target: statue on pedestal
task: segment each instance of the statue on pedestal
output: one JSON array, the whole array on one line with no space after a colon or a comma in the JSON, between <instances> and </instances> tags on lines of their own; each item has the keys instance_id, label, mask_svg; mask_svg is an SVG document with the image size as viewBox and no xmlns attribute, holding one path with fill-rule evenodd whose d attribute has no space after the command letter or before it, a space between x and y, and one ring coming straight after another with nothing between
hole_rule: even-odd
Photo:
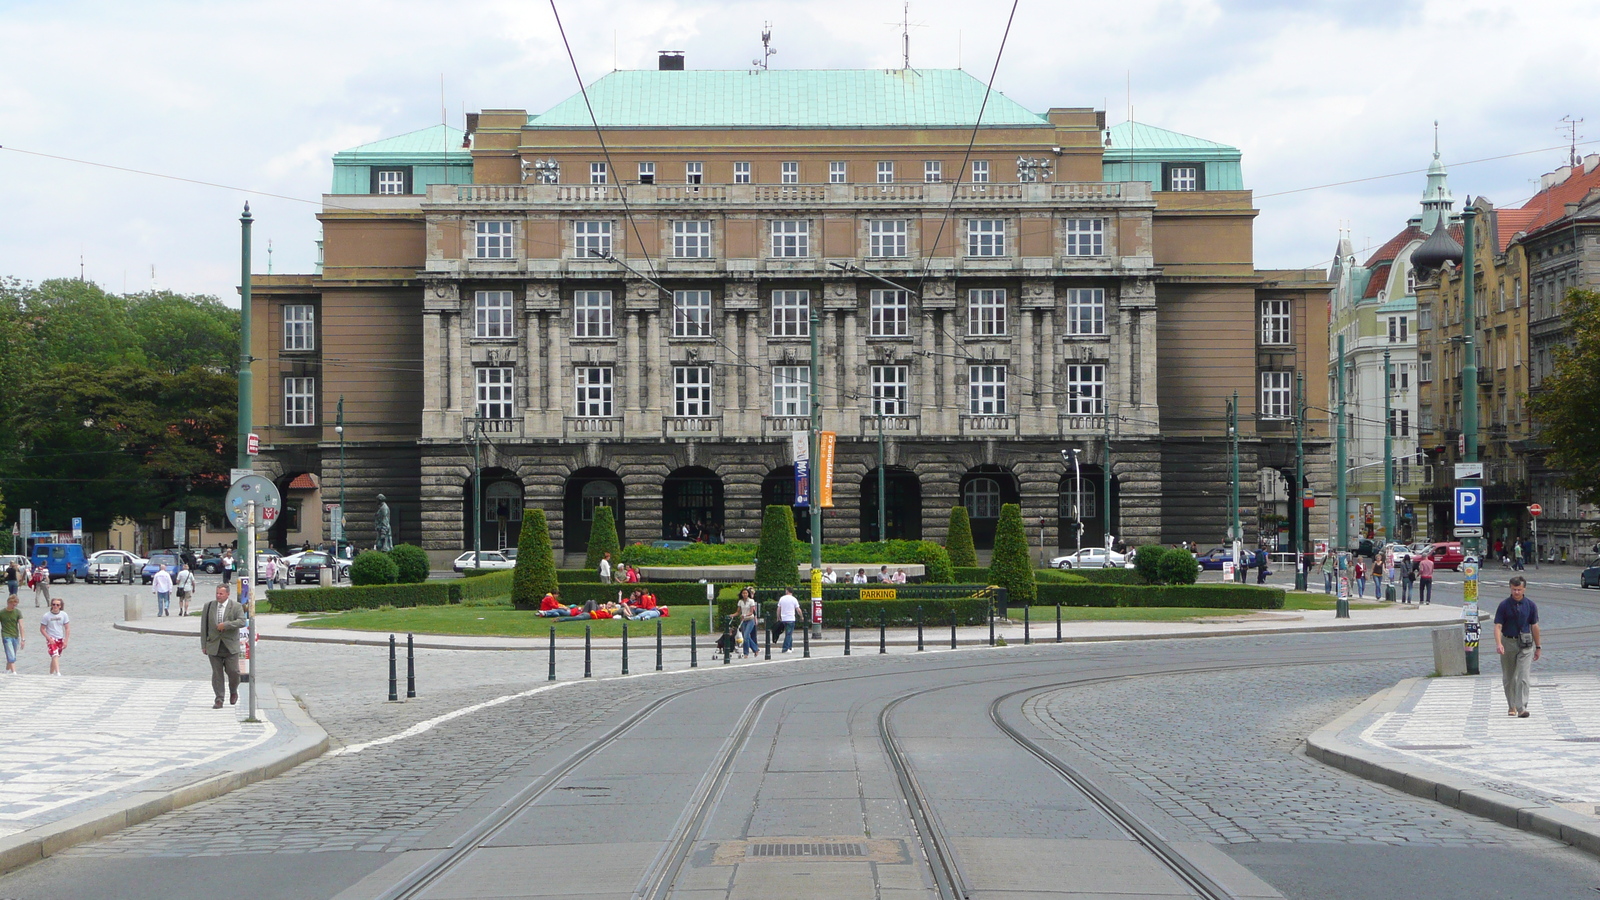
<instances>
[{"instance_id":1,"label":"statue on pedestal","mask_svg":"<svg viewBox=\"0 0 1600 900\"><path fill-rule=\"evenodd\" d=\"M376 542L375 549L382 551L388 551L393 549L393 541L390 520L390 514L385 495L380 493L377 497L379 504L375 521Z\"/></svg>"}]
</instances>

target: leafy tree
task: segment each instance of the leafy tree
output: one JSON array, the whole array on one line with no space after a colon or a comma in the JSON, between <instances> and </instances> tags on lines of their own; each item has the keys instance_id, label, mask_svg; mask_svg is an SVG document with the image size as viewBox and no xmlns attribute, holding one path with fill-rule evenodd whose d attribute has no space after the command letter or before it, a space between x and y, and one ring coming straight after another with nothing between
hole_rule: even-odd
<instances>
[{"instance_id":1,"label":"leafy tree","mask_svg":"<svg viewBox=\"0 0 1600 900\"><path fill-rule=\"evenodd\" d=\"M403 543L393 546L389 553L397 568L397 583L421 583L427 580L431 567L430 561L425 551L416 545Z\"/></svg>"},{"instance_id":2,"label":"leafy tree","mask_svg":"<svg viewBox=\"0 0 1600 900\"><path fill-rule=\"evenodd\" d=\"M518 552L513 577L512 600L514 608L528 610L537 609L544 596L557 588L557 573L546 519L543 508L525 508L518 543Z\"/></svg>"},{"instance_id":3,"label":"leafy tree","mask_svg":"<svg viewBox=\"0 0 1600 900\"><path fill-rule=\"evenodd\" d=\"M165 291L128 296L130 319L144 357L152 366L174 372L196 367L228 372L237 372L240 347L240 314L213 297L202 295L186 296Z\"/></svg>"},{"instance_id":4,"label":"leafy tree","mask_svg":"<svg viewBox=\"0 0 1600 900\"><path fill-rule=\"evenodd\" d=\"M1565 313L1572 330L1573 344L1555 350L1554 371L1545 377L1538 393L1531 398L1530 407L1537 430L1537 441L1548 447L1547 460L1551 468L1565 473L1561 480L1563 486L1578 493L1581 503L1600 503L1600 417L1595 414L1600 408L1600 292L1572 289L1565 298Z\"/></svg>"},{"instance_id":5,"label":"leafy tree","mask_svg":"<svg viewBox=\"0 0 1600 900\"><path fill-rule=\"evenodd\" d=\"M596 568L605 553L611 553L613 566L617 563L620 548L613 510L610 506L595 506L587 547L586 568Z\"/></svg>"},{"instance_id":6,"label":"leafy tree","mask_svg":"<svg viewBox=\"0 0 1600 900\"><path fill-rule=\"evenodd\" d=\"M1158 584L1163 583L1160 571L1161 562L1169 552L1185 552L1183 551L1170 551L1164 546L1157 544L1151 544L1137 548L1134 561L1135 570L1148 584Z\"/></svg>"},{"instance_id":7,"label":"leafy tree","mask_svg":"<svg viewBox=\"0 0 1600 900\"><path fill-rule=\"evenodd\" d=\"M1151 581L1155 583L1178 585L1191 585L1196 583L1200 569L1199 564L1193 555L1185 551L1176 549L1167 549L1158 564L1159 581Z\"/></svg>"},{"instance_id":8,"label":"leafy tree","mask_svg":"<svg viewBox=\"0 0 1600 900\"><path fill-rule=\"evenodd\" d=\"M755 584L759 587L789 587L799 583L793 510L789 505L769 505L765 507L756 561Z\"/></svg>"},{"instance_id":9,"label":"leafy tree","mask_svg":"<svg viewBox=\"0 0 1600 900\"><path fill-rule=\"evenodd\" d=\"M398 567L387 552L376 550L368 550L359 554L352 563L350 571L351 584L356 586L392 584L397 582L399 575Z\"/></svg>"},{"instance_id":10,"label":"leafy tree","mask_svg":"<svg viewBox=\"0 0 1600 900\"><path fill-rule=\"evenodd\" d=\"M139 337L133 327L128 304L124 298L109 294L93 283L74 279L51 279L24 293L24 314L38 345L43 366L71 363L86 363L96 365L126 365L146 362Z\"/></svg>"},{"instance_id":11,"label":"leafy tree","mask_svg":"<svg viewBox=\"0 0 1600 900\"><path fill-rule=\"evenodd\" d=\"M990 579L994 584L1008 588L1010 605L1032 605L1036 598L1036 584L1021 511L1019 504L1003 504L997 525L995 543L990 566Z\"/></svg>"},{"instance_id":12,"label":"leafy tree","mask_svg":"<svg viewBox=\"0 0 1600 900\"><path fill-rule=\"evenodd\" d=\"M952 565L956 567L977 567L978 563L971 531L969 513L964 506L958 505L951 508L946 545Z\"/></svg>"}]
</instances>

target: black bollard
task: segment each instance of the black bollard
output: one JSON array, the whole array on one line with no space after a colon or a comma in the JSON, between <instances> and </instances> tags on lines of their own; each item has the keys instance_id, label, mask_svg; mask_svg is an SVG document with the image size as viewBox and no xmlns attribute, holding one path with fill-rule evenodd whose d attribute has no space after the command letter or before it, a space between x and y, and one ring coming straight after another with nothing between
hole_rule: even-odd
<instances>
[{"instance_id":1,"label":"black bollard","mask_svg":"<svg viewBox=\"0 0 1600 900\"><path fill-rule=\"evenodd\" d=\"M407 690L406 695L409 700L416 697L414 655L413 634L408 632L407 650L408 648L408 665Z\"/></svg>"},{"instance_id":2,"label":"black bollard","mask_svg":"<svg viewBox=\"0 0 1600 900\"><path fill-rule=\"evenodd\" d=\"M556 627L552 625L550 631L548 673L548 681L556 681Z\"/></svg>"},{"instance_id":3,"label":"black bollard","mask_svg":"<svg viewBox=\"0 0 1600 900\"><path fill-rule=\"evenodd\" d=\"M662 630L662 623L658 617L656 629L656 648L655 671L663 671L663 653Z\"/></svg>"},{"instance_id":4,"label":"black bollard","mask_svg":"<svg viewBox=\"0 0 1600 900\"><path fill-rule=\"evenodd\" d=\"M724 665L728 665L731 664L731 647L724 645L723 647Z\"/></svg>"},{"instance_id":5,"label":"black bollard","mask_svg":"<svg viewBox=\"0 0 1600 900\"><path fill-rule=\"evenodd\" d=\"M586 623L585 630L585 646L584 669L584 678L588 678L592 677L592 662L591 643L592 627Z\"/></svg>"},{"instance_id":6,"label":"black bollard","mask_svg":"<svg viewBox=\"0 0 1600 900\"><path fill-rule=\"evenodd\" d=\"M851 614L848 607L845 612L844 637L844 656L851 656L851 648L850 644L851 636Z\"/></svg>"},{"instance_id":7,"label":"black bollard","mask_svg":"<svg viewBox=\"0 0 1600 900\"><path fill-rule=\"evenodd\" d=\"M880 654L886 654L886 614L884 609L880 607L880 646L879 650Z\"/></svg>"},{"instance_id":8,"label":"black bollard","mask_svg":"<svg viewBox=\"0 0 1600 900\"><path fill-rule=\"evenodd\" d=\"M389 672L389 686L388 701L393 702L399 702L398 691L397 666L396 653L396 638L392 633L390 637Z\"/></svg>"},{"instance_id":9,"label":"black bollard","mask_svg":"<svg viewBox=\"0 0 1600 900\"><path fill-rule=\"evenodd\" d=\"M622 625L622 651L621 674L625 676L629 674L628 635L628 627L626 621Z\"/></svg>"},{"instance_id":10,"label":"black bollard","mask_svg":"<svg viewBox=\"0 0 1600 900\"><path fill-rule=\"evenodd\" d=\"M697 620L692 618L691 619L690 647L691 651L690 667L693 668L697 667Z\"/></svg>"},{"instance_id":11,"label":"black bollard","mask_svg":"<svg viewBox=\"0 0 1600 900\"><path fill-rule=\"evenodd\" d=\"M916 608L917 640L917 651L920 652L924 650L923 613L922 605L918 604Z\"/></svg>"},{"instance_id":12,"label":"black bollard","mask_svg":"<svg viewBox=\"0 0 1600 900\"><path fill-rule=\"evenodd\" d=\"M1031 604L1024 605L1024 624L1025 628L1024 641L1024 645L1031 644Z\"/></svg>"},{"instance_id":13,"label":"black bollard","mask_svg":"<svg viewBox=\"0 0 1600 900\"><path fill-rule=\"evenodd\" d=\"M771 660L772 642L772 631L768 625L764 639L764 658L769 661ZM769 623L775 620L776 613L775 607L771 618L762 617L763 623Z\"/></svg>"},{"instance_id":14,"label":"black bollard","mask_svg":"<svg viewBox=\"0 0 1600 900\"><path fill-rule=\"evenodd\" d=\"M953 605L951 611L951 649L957 649L957 614Z\"/></svg>"},{"instance_id":15,"label":"black bollard","mask_svg":"<svg viewBox=\"0 0 1600 900\"><path fill-rule=\"evenodd\" d=\"M1062 611L1059 599L1056 605L1056 640L1058 643L1062 642Z\"/></svg>"},{"instance_id":16,"label":"black bollard","mask_svg":"<svg viewBox=\"0 0 1600 900\"><path fill-rule=\"evenodd\" d=\"M995 620L993 599L991 597L988 604L989 638L989 646L995 646Z\"/></svg>"},{"instance_id":17,"label":"black bollard","mask_svg":"<svg viewBox=\"0 0 1600 900\"><path fill-rule=\"evenodd\" d=\"M803 628L803 658L810 658L809 635L811 630L808 623L802 622L799 623Z\"/></svg>"}]
</instances>

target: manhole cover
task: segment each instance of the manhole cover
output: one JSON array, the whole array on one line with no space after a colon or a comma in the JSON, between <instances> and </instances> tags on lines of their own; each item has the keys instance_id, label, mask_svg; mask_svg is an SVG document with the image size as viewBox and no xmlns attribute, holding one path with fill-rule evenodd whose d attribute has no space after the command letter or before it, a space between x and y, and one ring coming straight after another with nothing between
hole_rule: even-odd
<instances>
[{"instance_id":1,"label":"manhole cover","mask_svg":"<svg viewBox=\"0 0 1600 900\"><path fill-rule=\"evenodd\" d=\"M752 842L747 847L747 857L816 857L829 858L862 857L867 855L867 849L860 843L775 842Z\"/></svg>"}]
</instances>

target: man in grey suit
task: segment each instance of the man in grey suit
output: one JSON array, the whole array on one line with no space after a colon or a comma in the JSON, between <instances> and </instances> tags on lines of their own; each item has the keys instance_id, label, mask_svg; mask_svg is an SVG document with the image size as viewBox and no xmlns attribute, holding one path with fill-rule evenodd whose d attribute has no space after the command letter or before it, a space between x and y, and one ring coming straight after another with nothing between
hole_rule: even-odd
<instances>
[{"instance_id":1,"label":"man in grey suit","mask_svg":"<svg viewBox=\"0 0 1600 900\"><path fill-rule=\"evenodd\" d=\"M215 697L214 709L223 708L223 688L225 674L229 693L229 703L236 704L238 700L239 673L239 630L245 623L244 607L230 598L229 585L225 582L218 586L215 599L206 604L202 612L201 638L203 651L210 659Z\"/></svg>"}]
</instances>

